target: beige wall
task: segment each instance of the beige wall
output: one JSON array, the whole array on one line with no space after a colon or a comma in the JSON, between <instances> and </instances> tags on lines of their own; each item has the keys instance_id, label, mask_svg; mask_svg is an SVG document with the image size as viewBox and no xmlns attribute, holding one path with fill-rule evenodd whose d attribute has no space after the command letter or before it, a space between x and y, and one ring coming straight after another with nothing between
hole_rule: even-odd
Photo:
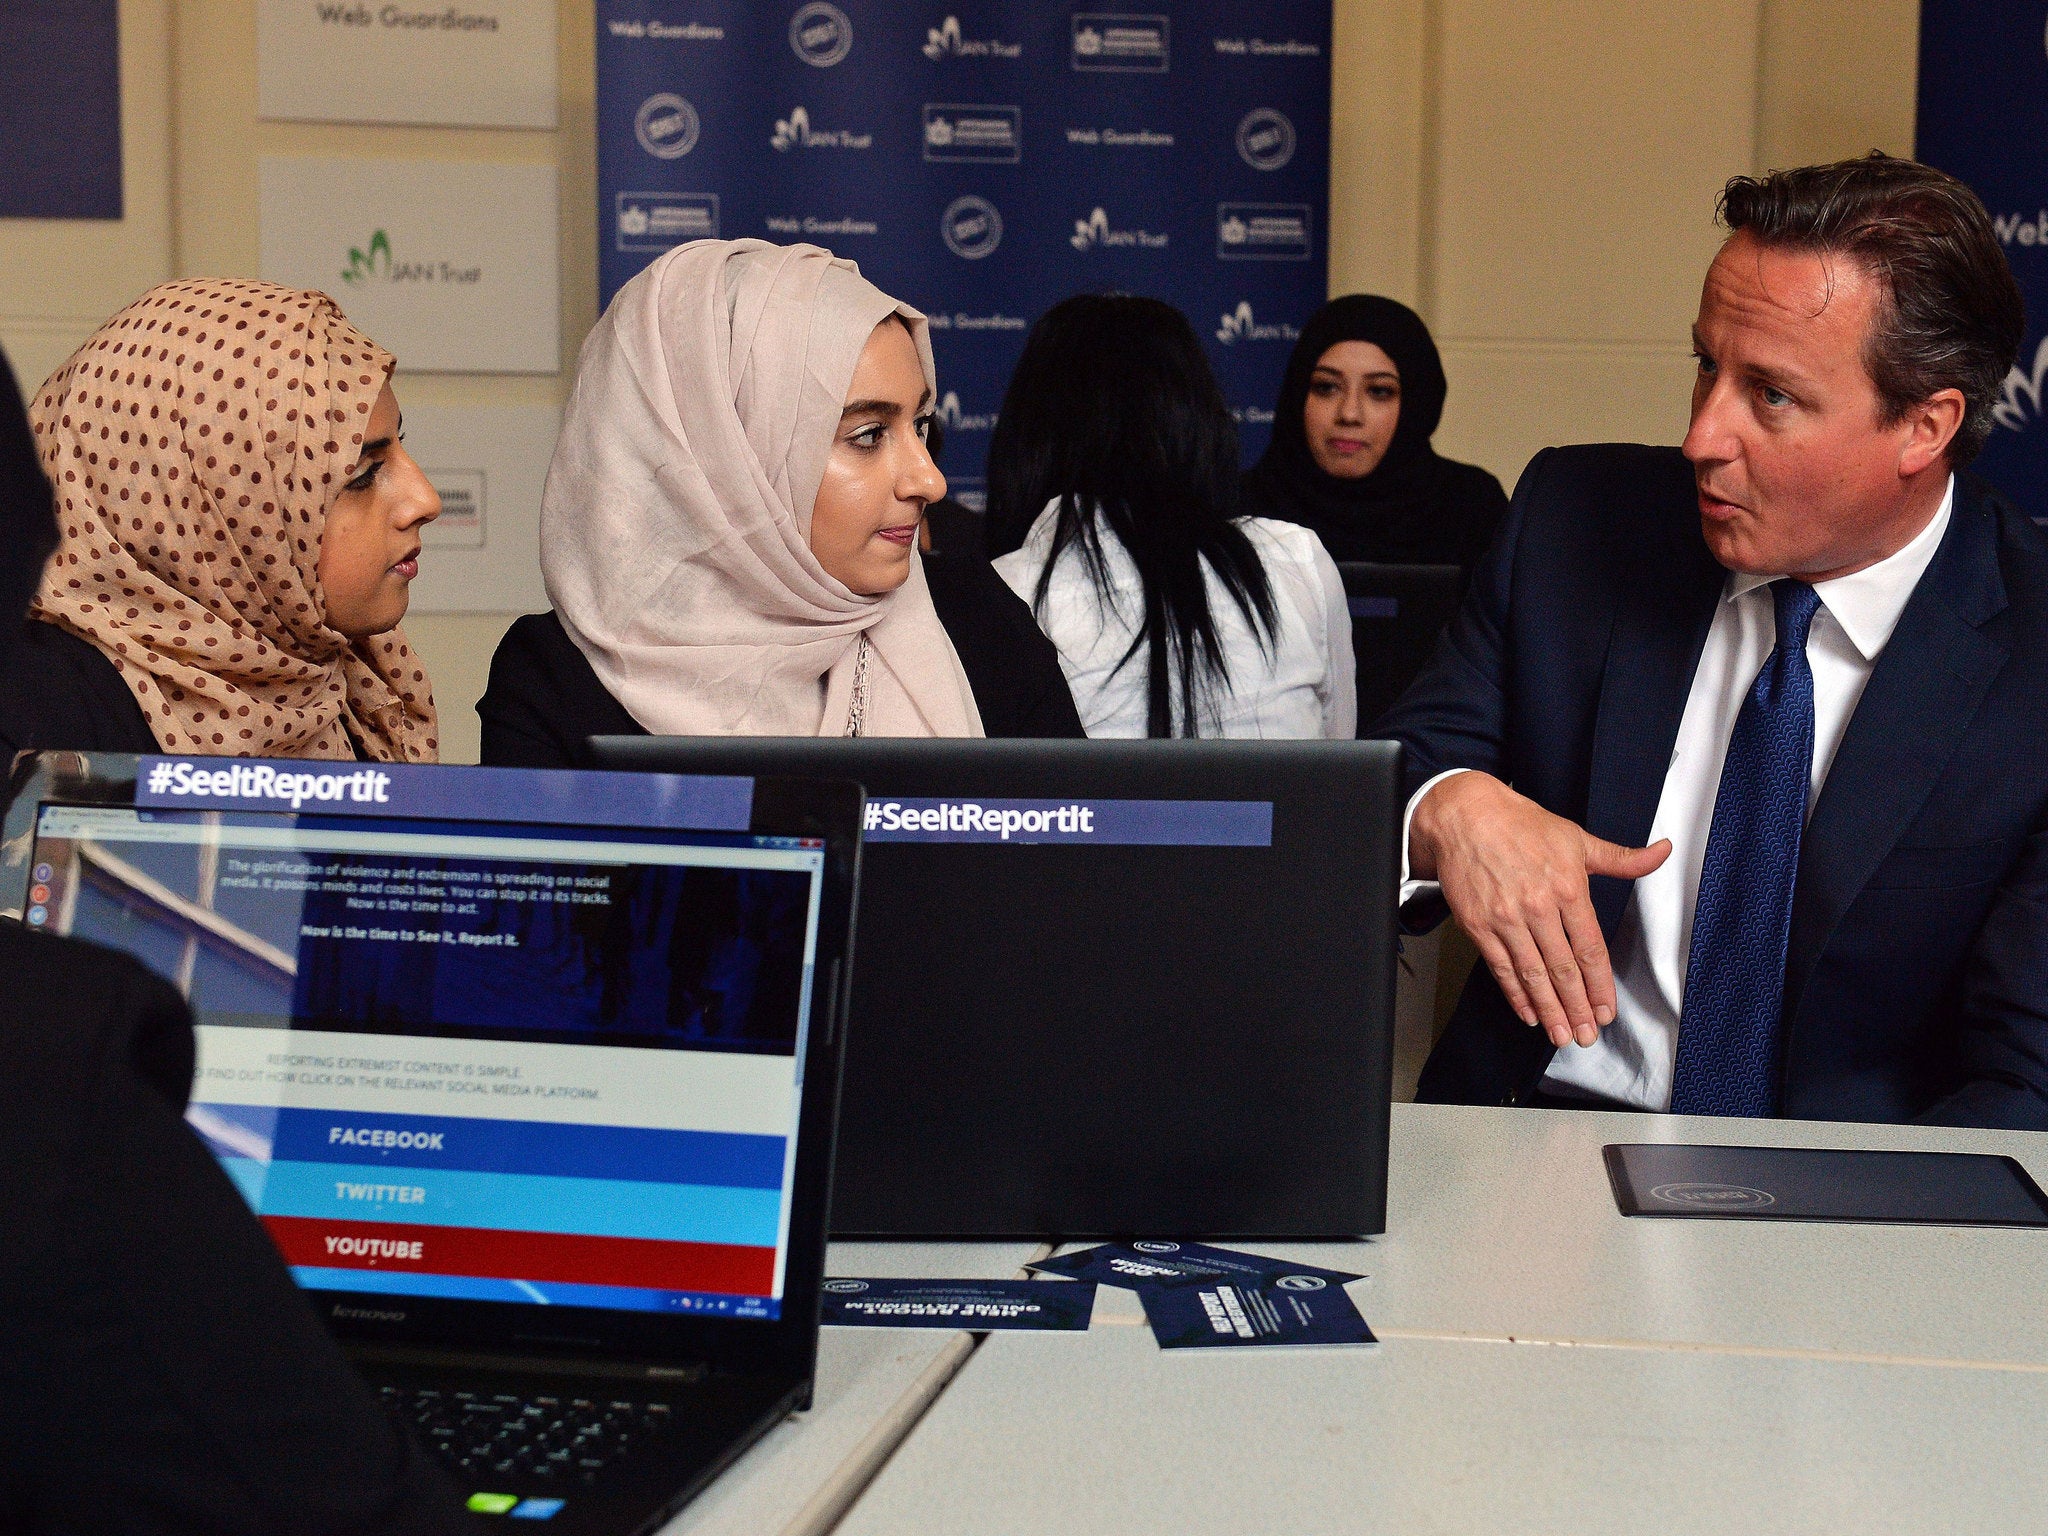
<instances>
[{"instance_id":1,"label":"beige wall","mask_svg":"<svg viewBox=\"0 0 2048 1536\"><path fill-rule=\"evenodd\" d=\"M1911 153L1916 72L1918 0L1361 0L1338 0L1331 291L1381 291L1415 304L1436 330L1452 385L1438 447L1487 466L1510 485L1533 452L1551 443L1616 439L1676 443L1684 431L1689 371L1687 336L1704 268L1718 242L1711 217L1716 190L1734 173L1835 158L1875 148Z\"/></svg>"},{"instance_id":2,"label":"beige wall","mask_svg":"<svg viewBox=\"0 0 2048 1536\"><path fill-rule=\"evenodd\" d=\"M1381 291L1414 303L1437 330L1453 386L1439 445L1512 481L1530 454L1548 443L1619 438L1673 442L1683 433L1688 363L1685 337L1713 244L1712 195L1730 173L1911 145L1918 4L1903 0L1336 0L1331 291ZM49 373L106 315L169 275L256 274L256 158L263 154L368 154L556 164L561 178L563 372L550 378L400 374L401 399L460 404L559 402L596 305L592 0L560 0L560 131L358 127L256 122L254 5L248 0L121 0L127 217L119 223L0 221L0 338L28 385ZM506 616L418 616L407 629L433 672L450 760L475 760L475 702Z\"/></svg>"}]
</instances>

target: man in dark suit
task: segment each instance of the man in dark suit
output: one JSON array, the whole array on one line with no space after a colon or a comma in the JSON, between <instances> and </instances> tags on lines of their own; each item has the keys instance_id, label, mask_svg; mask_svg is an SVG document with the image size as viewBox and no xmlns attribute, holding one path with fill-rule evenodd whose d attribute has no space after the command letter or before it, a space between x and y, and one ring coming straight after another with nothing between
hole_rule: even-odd
<instances>
[{"instance_id":1,"label":"man in dark suit","mask_svg":"<svg viewBox=\"0 0 2048 1536\"><path fill-rule=\"evenodd\" d=\"M2048 1128L2048 539L2007 501L1960 471L1982 444L2022 332L2021 301L1980 201L1936 170L1876 156L1729 182L1720 211L1731 233L1707 275L1693 339L1699 362L1689 432L1681 450L1611 445L1545 451L1524 472L1507 522L1431 667L1378 727L1409 747L1408 897L1445 901L1483 957L1420 1081L1424 1100Z\"/></svg>"}]
</instances>

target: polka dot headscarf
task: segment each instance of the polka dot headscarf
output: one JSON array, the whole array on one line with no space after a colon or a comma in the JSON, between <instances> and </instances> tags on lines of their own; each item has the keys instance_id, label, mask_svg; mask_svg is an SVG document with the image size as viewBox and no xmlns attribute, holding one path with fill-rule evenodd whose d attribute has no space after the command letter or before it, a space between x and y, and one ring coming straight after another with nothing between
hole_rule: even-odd
<instances>
[{"instance_id":1,"label":"polka dot headscarf","mask_svg":"<svg viewBox=\"0 0 2048 1536\"><path fill-rule=\"evenodd\" d=\"M355 643L328 625L317 568L327 511L357 461L371 411L395 360L354 328L328 296L251 280L187 280L160 285L111 319L43 386L30 411L40 456L55 489L61 538L31 612L96 644L119 668L165 752L430 762L437 756L436 715L425 673L398 630Z\"/></svg>"}]
</instances>

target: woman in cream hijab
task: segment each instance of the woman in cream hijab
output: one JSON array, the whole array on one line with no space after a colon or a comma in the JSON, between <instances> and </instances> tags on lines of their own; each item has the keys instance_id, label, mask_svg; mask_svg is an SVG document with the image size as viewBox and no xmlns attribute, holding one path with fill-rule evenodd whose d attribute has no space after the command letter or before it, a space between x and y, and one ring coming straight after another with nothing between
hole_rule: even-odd
<instances>
[{"instance_id":1,"label":"woman in cream hijab","mask_svg":"<svg viewBox=\"0 0 2048 1536\"><path fill-rule=\"evenodd\" d=\"M984 565L929 569L915 547L923 508L946 491L923 440L936 388L925 317L876 290L851 264L817 247L700 241L670 251L622 289L587 341L543 496L541 562L554 613L519 620L499 648L481 712L486 763L541 765L574 762L588 734L947 736L1081 734L1055 660L1023 606Z\"/></svg>"}]
</instances>

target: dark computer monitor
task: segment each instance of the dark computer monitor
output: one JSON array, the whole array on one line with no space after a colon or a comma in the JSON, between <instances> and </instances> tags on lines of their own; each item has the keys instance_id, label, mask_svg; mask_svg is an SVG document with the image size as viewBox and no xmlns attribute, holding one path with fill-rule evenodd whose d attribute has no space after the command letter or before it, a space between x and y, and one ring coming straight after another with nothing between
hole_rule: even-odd
<instances>
[{"instance_id":1,"label":"dark computer monitor","mask_svg":"<svg viewBox=\"0 0 2048 1536\"><path fill-rule=\"evenodd\" d=\"M597 765L692 773L818 774L861 781L869 794L833 1216L838 1235L1339 1237L1383 1231L1394 989L1399 747L1385 742L977 741L607 737L590 742Z\"/></svg>"},{"instance_id":2,"label":"dark computer monitor","mask_svg":"<svg viewBox=\"0 0 2048 1536\"><path fill-rule=\"evenodd\" d=\"M1427 664L1442 633L1454 615L1463 593L1464 573L1457 565L1412 565L1359 562L1339 563L1352 623L1358 694L1358 734L1363 738Z\"/></svg>"}]
</instances>

